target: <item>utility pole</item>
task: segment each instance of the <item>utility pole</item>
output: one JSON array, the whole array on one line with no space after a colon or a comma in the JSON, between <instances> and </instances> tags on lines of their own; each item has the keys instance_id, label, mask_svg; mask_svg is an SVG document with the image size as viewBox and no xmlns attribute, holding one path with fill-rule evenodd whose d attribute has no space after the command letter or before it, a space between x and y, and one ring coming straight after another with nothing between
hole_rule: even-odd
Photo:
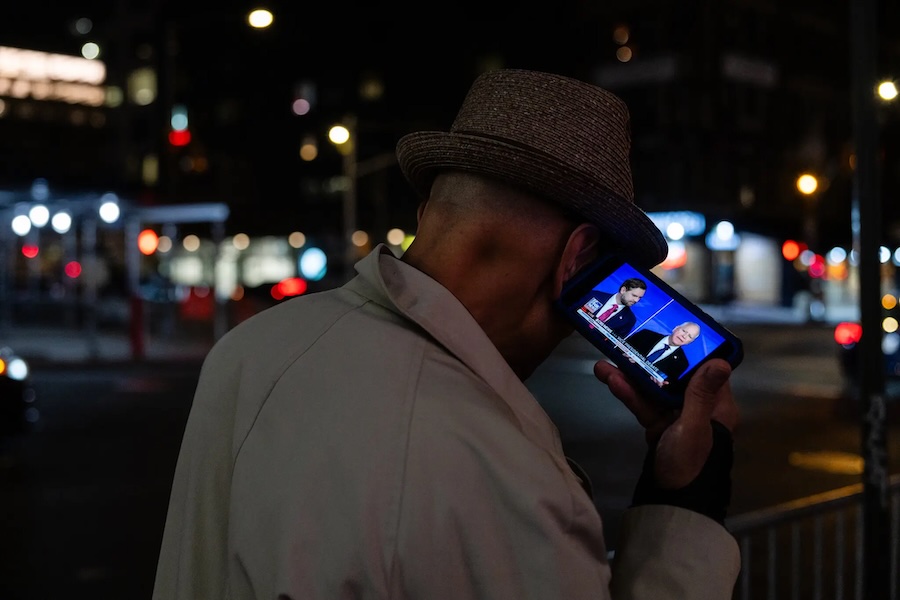
<instances>
[{"instance_id":1,"label":"utility pole","mask_svg":"<svg viewBox=\"0 0 900 600\"><path fill-rule=\"evenodd\" d=\"M877 0L851 0L850 5L851 78L852 119L856 162L854 178L851 223L854 243L859 259L859 303L862 332L859 361L862 453L864 460L863 485L863 571L858 582L857 597L887 598L890 586L891 560L886 435L886 414L883 366L884 362L881 347L881 278L878 254L882 238L882 219L879 193L875 94L877 53L876 36L876 16Z\"/></svg>"}]
</instances>

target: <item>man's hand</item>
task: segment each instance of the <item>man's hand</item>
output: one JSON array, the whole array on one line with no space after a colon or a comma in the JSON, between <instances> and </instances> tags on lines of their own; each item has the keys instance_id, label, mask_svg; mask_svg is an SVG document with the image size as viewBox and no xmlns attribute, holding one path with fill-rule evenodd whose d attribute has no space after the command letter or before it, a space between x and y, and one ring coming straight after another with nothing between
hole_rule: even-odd
<instances>
[{"instance_id":1,"label":"man's hand","mask_svg":"<svg viewBox=\"0 0 900 600\"><path fill-rule=\"evenodd\" d=\"M612 393L633 413L645 430L648 442L657 442L656 456L654 472L657 483L662 489L678 489L687 485L697 477L706 462L712 447L713 435L710 420L716 420L732 432L739 423L739 411L731 392L729 380L731 373L730 365L722 359L713 359L704 364L692 377L685 394L684 405L680 411L672 411L642 397L618 368L604 360L596 363L594 367L595 376L607 385Z\"/></svg>"}]
</instances>

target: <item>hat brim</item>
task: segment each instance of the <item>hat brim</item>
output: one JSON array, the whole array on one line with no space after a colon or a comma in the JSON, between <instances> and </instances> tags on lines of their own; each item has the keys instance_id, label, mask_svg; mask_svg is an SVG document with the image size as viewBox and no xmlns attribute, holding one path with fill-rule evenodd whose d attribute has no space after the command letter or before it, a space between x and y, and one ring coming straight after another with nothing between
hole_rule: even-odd
<instances>
[{"instance_id":1,"label":"hat brim","mask_svg":"<svg viewBox=\"0 0 900 600\"><path fill-rule=\"evenodd\" d=\"M594 178L572 166L531 148L484 136L434 131L407 134L397 143L397 159L402 172L421 198L427 198L436 174L444 169L473 172L496 178L547 199L594 224L609 237L622 254L642 266L653 267L666 259L668 248L665 238L649 217L630 200L613 193Z\"/></svg>"}]
</instances>

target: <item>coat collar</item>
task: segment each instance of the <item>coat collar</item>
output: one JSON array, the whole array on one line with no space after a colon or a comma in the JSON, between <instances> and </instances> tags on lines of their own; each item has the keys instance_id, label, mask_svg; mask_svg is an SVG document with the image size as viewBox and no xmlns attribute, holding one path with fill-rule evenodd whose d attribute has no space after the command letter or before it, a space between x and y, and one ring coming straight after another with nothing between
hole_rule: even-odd
<instances>
[{"instance_id":1,"label":"coat collar","mask_svg":"<svg viewBox=\"0 0 900 600\"><path fill-rule=\"evenodd\" d=\"M346 285L375 302L415 323L486 382L508 405L518 420L522 431L533 441L548 450L556 462L565 462L557 428L531 393L514 372L469 312L450 291L424 273L398 259L385 244L380 244L354 266L360 275Z\"/></svg>"}]
</instances>

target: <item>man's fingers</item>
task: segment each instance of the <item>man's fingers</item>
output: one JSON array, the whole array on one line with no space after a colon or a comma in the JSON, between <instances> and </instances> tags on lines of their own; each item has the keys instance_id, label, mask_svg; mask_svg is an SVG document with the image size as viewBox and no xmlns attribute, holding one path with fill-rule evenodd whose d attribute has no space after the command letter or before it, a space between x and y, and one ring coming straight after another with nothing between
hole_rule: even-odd
<instances>
[{"instance_id":1,"label":"man's fingers","mask_svg":"<svg viewBox=\"0 0 900 600\"><path fill-rule=\"evenodd\" d=\"M723 400L721 390L727 386L731 373L731 367L726 361L719 359L713 359L701 366L691 379L686 390L684 404L681 416L685 423L694 424L707 424L712 417L718 403ZM733 423L723 423L730 428Z\"/></svg>"},{"instance_id":2,"label":"man's fingers","mask_svg":"<svg viewBox=\"0 0 900 600\"><path fill-rule=\"evenodd\" d=\"M646 429L655 431L668 424L663 411L643 398L630 383L624 373L614 365L604 360L599 360L594 366L594 374L599 380L607 385L613 395L621 401L635 416L640 424Z\"/></svg>"}]
</instances>

